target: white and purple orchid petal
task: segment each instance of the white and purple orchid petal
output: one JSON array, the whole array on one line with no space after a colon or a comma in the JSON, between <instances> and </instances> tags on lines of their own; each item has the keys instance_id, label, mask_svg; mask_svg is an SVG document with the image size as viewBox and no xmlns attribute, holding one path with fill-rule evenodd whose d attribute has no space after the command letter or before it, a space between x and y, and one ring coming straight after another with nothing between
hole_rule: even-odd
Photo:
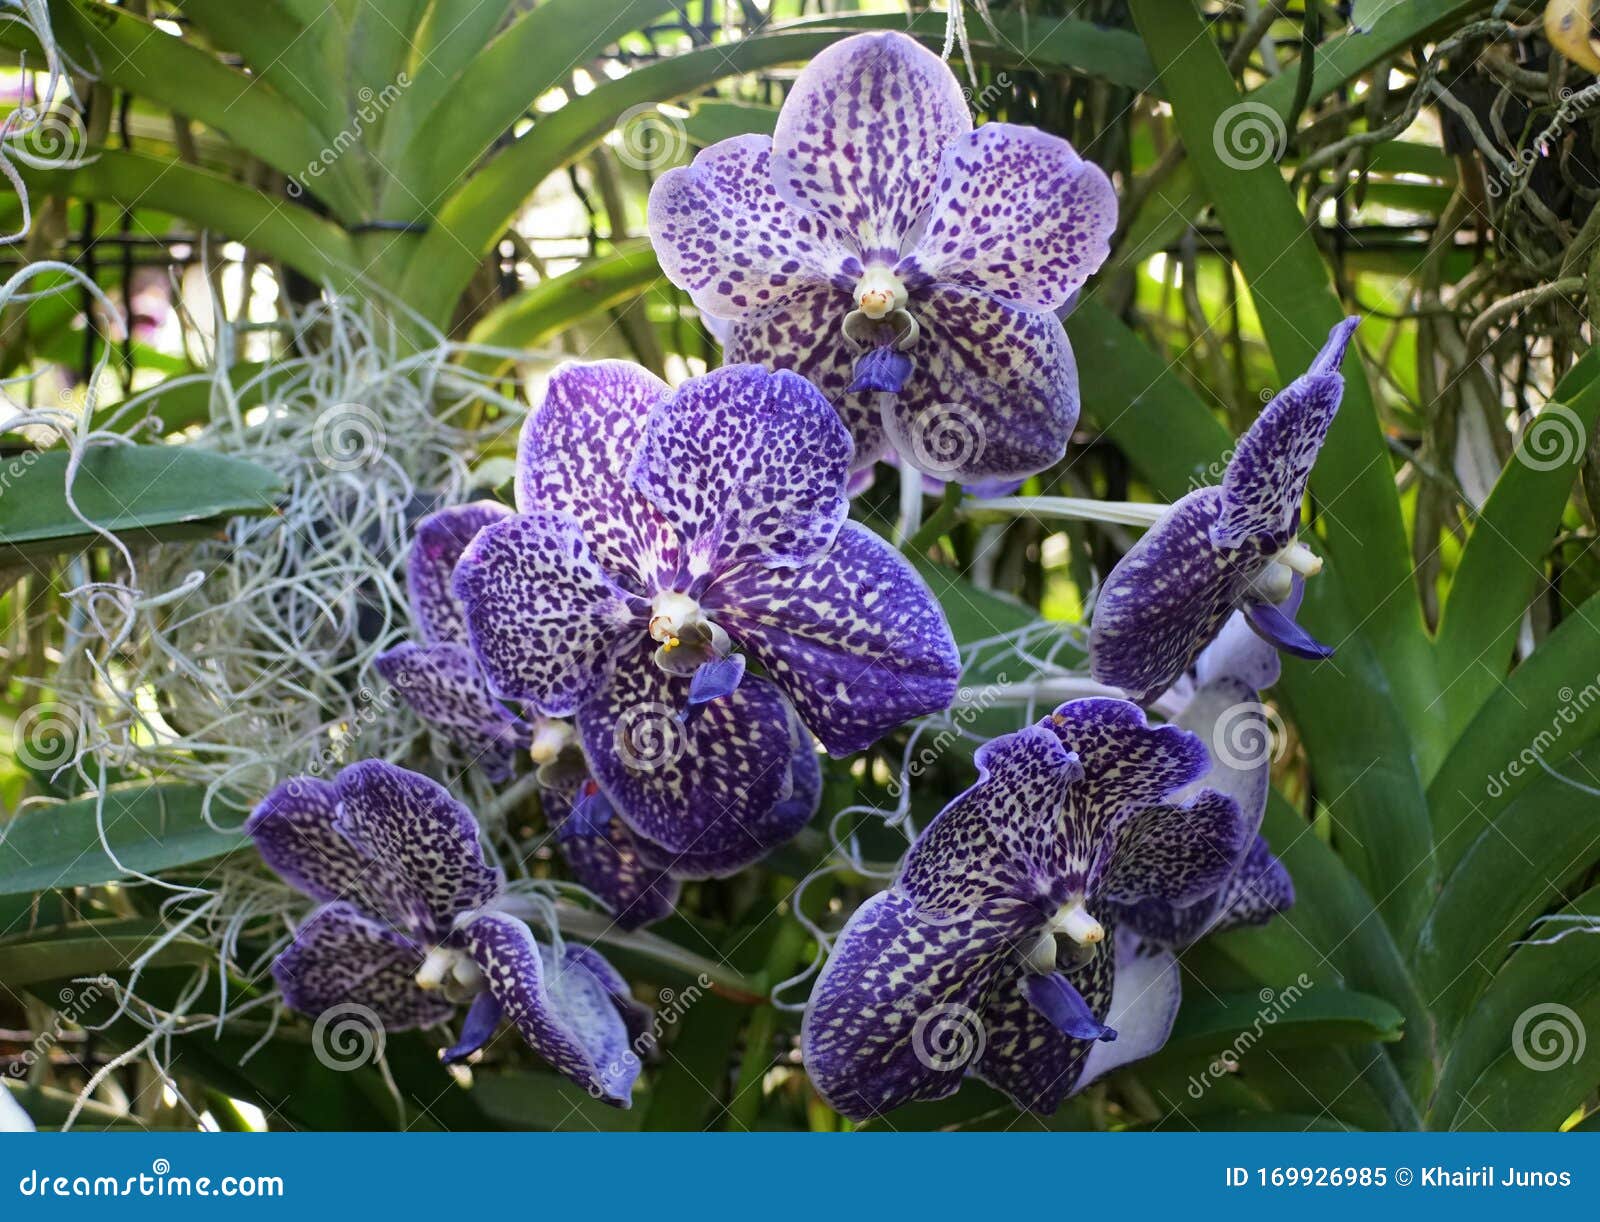
<instances>
[{"instance_id":1,"label":"white and purple orchid petal","mask_svg":"<svg viewBox=\"0 0 1600 1222\"><path fill-rule=\"evenodd\" d=\"M1277 648L1266 642L1250 625L1243 611L1235 611L1228 618L1214 640L1201 651L1194 663L1194 681L1202 685L1219 678L1232 677L1257 692L1273 687L1281 675L1281 658ZM1278 605L1280 609L1292 616L1298 608L1303 579L1296 583L1290 600Z\"/></svg>"},{"instance_id":2,"label":"white and purple orchid petal","mask_svg":"<svg viewBox=\"0 0 1600 1222\"><path fill-rule=\"evenodd\" d=\"M1090 1049L1102 1046L1115 1047L1115 1043L1063 1033L1055 1019L1042 1011L1029 994L1040 987L1029 982L1040 977L1012 974L1004 978L981 1015L986 1035L983 1052L973 1069L974 1075L1007 1094L1021 1108L1045 1115L1054 1112L1062 1100L1076 1090ZM1087 1012L1087 1021L1107 1028L1113 988L1114 965L1112 956L1103 950L1088 961L1065 971L1059 978L1070 986Z\"/></svg>"},{"instance_id":3,"label":"white and purple orchid petal","mask_svg":"<svg viewBox=\"0 0 1600 1222\"><path fill-rule=\"evenodd\" d=\"M1264 923L1277 913L1287 910L1294 904L1295 894L1292 879L1282 861L1272 853L1264 838L1257 836L1242 864L1223 889L1215 922L1211 931L1215 932Z\"/></svg>"},{"instance_id":4,"label":"white and purple orchid petal","mask_svg":"<svg viewBox=\"0 0 1600 1222\"><path fill-rule=\"evenodd\" d=\"M788 708L777 688L763 679L747 677L732 694L703 706L699 715L686 724L678 715L687 703L688 679L666 673L653 663L650 650L642 646L625 651L616 658L606 681L576 712L583 749L599 784L625 823L638 835L670 853L714 853L742 866L759 859L771 846L751 830L789 793L791 742Z\"/></svg>"},{"instance_id":5,"label":"white and purple orchid petal","mask_svg":"<svg viewBox=\"0 0 1600 1222\"><path fill-rule=\"evenodd\" d=\"M792 839L816 815L822 790L821 768L812 737L796 724L793 728L795 736L791 768L792 790L789 796L779 801L765 814L746 823L744 829L748 836L767 847L762 854ZM677 878L695 879L725 876L749 864L749 848L737 843L734 852L670 852L641 839L637 844L643 861Z\"/></svg>"},{"instance_id":6,"label":"white and purple orchid petal","mask_svg":"<svg viewBox=\"0 0 1600 1222\"><path fill-rule=\"evenodd\" d=\"M820 214L853 240L864 256L893 261L900 255L902 242L935 194L943 148L971 129L971 113L954 75L941 59L904 34L860 34L835 43L814 57L795 82L779 114L772 145L772 170L778 194L798 207Z\"/></svg>"},{"instance_id":7,"label":"white and purple orchid petal","mask_svg":"<svg viewBox=\"0 0 1600 1222\"><path fill-rule=\"evenodd\" d=\"M581 785L578 800L569 804L565 796L547 791L544 797L546 815L554 831L558 846L576 880L606 904L621 929L635 929L670 915L678 897L678 884L665 870L652 867L642 856L640 842L591 780Z\"/></svg>"},{"instance_id":8,"label":"white and purple orchid petal","mask_svg":"<svg viewBox=\"0 0 1600 1222\"><path fill-rule=\"evenodd\" d=\"M457 1041L440 1057L445 1065L461 1063L485 1046L494 1035L503 1016L503 1008L492 992L486 991L479 994L473 1001L464 1020Z\"/></svg>"},{"instance_id":9,"label":"white and purple orchid petal","mask_svg":"<svg viewBox=\"0 0 1600 1222\"><path fill-rule=\"evenodd\" d=\"M647 614L647 605L626 595L598 565L578 521L561 513L542 511L515 515L480 532L463 555L455 573L455 590L465 606L472 646L494 691L509 698L527 700L552 717L570 714L596 682L628 623Z\"/></svg>"},{"instance_id":10,"label":"white and purple orchid petal","mask_svg":"<svg viewBox=\"0 0 1600 1222\"><path fill-rule=\"evenodd\" d=\"M1004 900L970 916L930 921L910 896L897 888L876 894L860 906L840 934L808 1000L801 1036L802 1059L813 1086L835 1110L858 1121L875 1117L904 1104L947 1097L959 1088L965 1071L986 1052L985 1008L999 975L1007 969L1038 920L1030 906Z\"/></svg>"},{"instance_id":11,"label":"white and purple orchid petal","mask_svg":"<svg viewBox=\"0 0 1600 1222\"><path fill-rule=\"evenodd\" d=\"M633 1050L642 1056L654 1052L653 1013L650 1007L635 1000L628 984L618 971L593 947L568 942L564 949L565 963L586 969L607 994L619 1012L628 1031Z\"/></svg>"},{"instance_id":12,"label":"white and purple orchid petal","mask_svg":"<svg viewBox=\"0 0 1600 1222\"><path fill-rule=\"evenodd\" d=\"M853 455L851 438L835 412L811 383L791 372L737 364L686 381L650 418L631 478L634 489L649 500L680 533L687 551L683 561L691 578L713 576L741 563L784 567L805 563L829 547L849 509L843 490Z\"/></svg>"},{"instance_id":13,"label":"white and purple orchid petal","mask_svg":"<svg viewBox=\"0 0 1600 1222\"><path fill-rule=\"evenodd\" d=\"M927 826L907 854L897 884L925 913L949 916L978 912L999 903L1018 902L1035 906L1040 927L1063 899L1067 864L1058 830L1060 813L1071 789L1083 780L1082 766L1056 735L1037 725L987 742L976 753L979 781L954 799Z\"/></svg>"},{"instance_id":14,"label":"white and purple orchid petal","mask_svg":"<svg viewBox=\"0 0 1600 1222\"><path fill-rule=\"evenodd\" d=\"M729 695L738 687L744 676L747 663L743 654L737 654L707 662L697 667L691 678L687 700L691 711L709 702Z\"/></svg>"},{"instance_id":15,"label":"white and purple orchid petal","mask_svg":"<svg viewBox=\"0 0 1600 1222\"><path fill-rule=\"evenodd\" d=\"M652 243L667 279L686 291L704 314L732 319L763 307L785 304L799 286L823 282L849 290L863 270L852 244L820 215L787 204L775 190L771 166L771 137L744 134L704 148L689 166L671 169L655 182L648 201L648 222Z\"/></svg>"},{"instance_id":16,"label":"white and purple orchid petal","mask_svg":"<svg viewBox=\"0 0 1600 1222\"><path fill-rule=\"evenodd\" d=\"M414 624L422 641L428 644L466 644L467 630L464 612L452 589L451 576L461 554L480 529L509 515L513 511L497 502L483 501L434 512L418 522L406 567L406 579Z\"/></svg>"},{"instance_id":17,"label":"white and purple orchid petal","mask_svg":"<svg viewBox=\"0 0 1600 1222\"><path fill-rule=\"evenodd\" d=\"M866 470L886 449L880 411L873 395L848 391L855 378L856 351L841 333L842 320L855 306L850 293L830 285L812 284L799 290L786 305L753 311L729 325L723 339L724 359L729 364L755 363L774 369L790 370L804 377L833 405L854 441L853 471Z\"/></svg>"},{"instance_id":18,"label":"white and purple orchid petal","mask_svg":"<svg viewBox=\"0 0 1600 1222\"><path fill-rule=\"evenodd\" d=\"M960 659L942 610L924 581L891 545L862 524L845 522L832 548L807 567L783 571L747 565L715 584L703 600L709 614L762 663L830 753L839 757L862 749L907 720L948 708L959 682Z\"/></svg>"},{"instance_id":19,"label":"white and purple orchid petal","mask_svg":"<svg viewBox=\"0 0 1600 1222\"><path fill-rule=\"evenodd\" d=\"M375 863L342 836L335 823L339 798L335 784L305 776L294 777L274 788L256 807L244 826L266 864L292 887L321 902L349 900L375 912L375 899L400 887L382 863Z\"/></svg>"},{"instance_id":20,"label":"white and purple orchid petal","mask_svg":"<svg viewBox=\"0 0 1600 1222\"><path fill-rule=\"evenodd\" d=\"M366 760L345 768L335 781L339 801L334 823L339 833L403 885L386 899L383 915L414 934L442 940L460 914L483 906L499 894L504 879L483 857L474 816L435 781L380 760Z\"/></svg>"},{"instance_id":21,"label":"white and purple orchid petal","mask_svg":"<svg viewBox=\"0 0 1600 1222\"><path fill-rule=\"evenodd\" d=\"M551 511L567 515L579 522L597 563L632 593L647 593L675 572L678 562L676 538L657 510L633 489L628 480L651 411L671 394L671 388L647 371L628 362L612 360L561 366L551 376L542 401L525 422L519 447L515 502L520 512Z\"/></svg>"},{"instance_id":22,"label":"white and purple orchid petal","mask_svg":"<svg viewBox=\"0 0 1600 1222\"><path fill-rule=\"evenodd\" d=\"M1090 668L1096 681L1123 688L1141 702L1154 699L1179 679L1246 596L1259 568L1219 552L1209 537L1222 500L1218 489L1208 486L1184 496L1133 545L1108 575L1095 605L1090 634Z\"/></svg>"},{"instance_id":23,"label":"white and purple orchid petal","mask_svg":"<svg viewBox=\"0 0 1600 1222\"><path fill-rule=\"evenodd\" d=\"M1205 790L1185 804L1151 804L1119 822L1115 840L1108 845L1099 876L1091 881L1091 895L1119 905L1134 905L1148 900L1180 909L1212 897L1234 873L1250 842L1238 804L1232 798L1213 790Z\"/></svg>"},{"instance_id":24,"label":"white and purple orchid petal","mask_svg":"<svg viewBox=\"0 0 1600 1222\"><path fill-rule=\"evenodd\" d=\"M1142 710L1131 702L1100 697L1068 701L1038 723L1077 758L1083 770L1083 780L1069 789L1060 826L1062 849L1074 866L1073 889L1082 891L1090 880L1077 871L1092 869L1097 877L1108 868L1108 855L1113 856L1120 827L1145 809L1170 801L1180 789L1200 779L1211 765L1203 741L1176 726L1149 726Z\"/></svg>"},{"instance_id":25,"label":"white and purple orchid petal","mask_svg":"<svg viewBox=\"0 0 1600 1222\"><path fill-rule=\"evenodd\" d=\"M535 940L525 924L502 914L489 914L474 919L463 931L469 954L485 977L489 990L533 1051L576 1084L612 1104L627 1108L640 1061L630 1050L627 1028L605 985L581 962L558 962L550 949Z\"/></svg>"},{"instance_id":26,"label":"white and purple orchid petal","mask_svg":"<svg viewBox=\"0 0 1600 1222\"><path fill-rule=\"evenodd\" d=\"M1250 601L1245 604L1244 613L1250 626L1261 638L1279 650L1306 660L1322 660L1332 656L1336 650L1315 639L1278 605L1264 602ZM1303 583L1303 579L1297 573L1294 580Z\"/></svg>"},{"instance_id":27,"label":"white and purple orchid petal","mask_svg":"<svg viewBox=\"0 0 1600 1222\"><path fill-rule=\"evenodd\" d=\"M1119 1032L1117 1041L1091 1045L1075 1089L1082 1089L1117 1068L1152 1055L1165 1045L1172 1031L1181 1001L1181 977L1177 959L1171 952L1142 940L1134 932L1118 927L1114 938L1115 976L1106 1022Z\"/></svg>"},{"instance_id":28,"label":"white and purple orchid petal","mask_svg":"<svg viewBox=\"0 0 1600 1222\"><path fill-rule=\"evenodd\" d=\"M421 645L408 642L377 656L373 664L420 718L443 733L445 737L473 756L491 781L504 781L511 775L513 760L531 741L532 727L506 709L491 693L477 657L468 645L452 643Z\"/></svg>"},{"instance_id":29,"label":"white and purple orchid petal","mask_svg":"<svg viewBox=\"0 0 1600 1222\"><path fill-rule=\"evenodd\" d=\"M1239 806L1245 833L1239 855L1241 859L1261 826L1269 794L1274 741L1266 707L1260 703L1258 694L1243 681L1233 677L1218 677L1199 685L1175 724L1204 741L1210 758L1210 768L1194 787L1216 790L1231 797Z\"/></svg>"},{"instance_id":30,"label":"white and purple orchid petal","mask_svg":"<svg viewBox=\"0 0 1600 1222\"><path fill-rule=\"evenodd\" d=\"M939 479L966 483L1028 477L1052 465L1063 457L1080 412L1077 367L1062 323L1053 314L1019 309L985 293L958 285L938 284L918 296L911 305L920 324L920 336L908 352L916 366L900 395L882 400L885 433L902 462Z\"/></svg>"},{"instance_id":31,"label":"white and purple orchid petal","mask_svg":"<svg viewBox=\"0 0 1600 1222\"><path fill-rule=\"evenodd\" d=\"M1117 201L1112 183L1098 166L1081 158L1065 139L1033 128L994 122L959 137L943 151L939 192L921 225L914 247L896 268L913 294L926 283L951 282L982 290L1006 302L1032 310L1059 310L1107 258L1117 218Z\"/></svg>"},{"instance_id":32,"label":"white and purple orchid petal","mask_svg":"<svg viewBox=\"0 0 1600 1222\"><path fill-rule=\"evenodd\" d=\"M1098 1019L1078 989L1060 971L1047 974L1028 973L1021 980L1022 993L1037 1012L1050 1022L1060 1034L1082 1040L1113 1042L1118 1036L1117 1030Z\"/></svg>"},{"instance_id":33,"label":"white and purple orchid petal","mask_svg":"<svg viewBox=\"0 0 1600 1222\"><path fill-rule=\"evenodd\" d=\"M1309 371L1278 393L1241 438L1224 474L1220 512L1210 534L1217 548L1252 549L1266 555L1288 546L1298 531L1302 502L1314 462L1340 405L1344 383L1338 369L1358 320L1352 316L1336 326Z\"/></svg>"},{"instance_id":34,"label":"white and purple orchid petal","mask_svg":"<svg viewBox=\"0 0 1600 1222\"><path fill-rule=\"evenodd\" d=\"M395 930L372 920L350 903L338 902L320 907L297 931L292 945L274 960L271 971L287 1006L314 1017L335 1006L351 1004L368 1008L388 1032L432 1025L448 1017L456 1007L439 995L423 990L414 980L426 951Z\"/></svg>"}]
</instances>

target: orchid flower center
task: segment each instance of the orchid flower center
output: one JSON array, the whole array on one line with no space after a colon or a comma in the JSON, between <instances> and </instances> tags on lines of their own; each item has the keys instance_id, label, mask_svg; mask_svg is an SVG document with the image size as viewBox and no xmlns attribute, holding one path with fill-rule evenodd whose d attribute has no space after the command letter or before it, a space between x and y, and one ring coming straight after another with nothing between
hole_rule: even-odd
<instances>
[{"instance_id":1,"label":"orchid flower center","mask_svg":"<svg viewBox=\"0 0 1600 1222\"><path fill-rule=\"evenodd\" d=\"M553 762L573 738L574 731L570 724L558 719L540 718L536 724L529 750L533 762L540 766Z\"/></svg>"},{"instance_id":2,"label":"orchid flower center","mask_svg":"<svg viewBox=\"0 0 1600 1222\"><path fill-rule=\"evenodd\" d=\"M661 645L667 653L680 646L684 637L692 627L706 622L697 601L688 595L674 591L665 591L656 595L652 605L648 630L650 637Z\"/></svg>"},{"instance_id":3,"label":"orchid flower center","mask_svg":"<svg viewBox=\"0 0 1600 1222\"><path fill-rule=\"evenodd\" d=\"M1058 938L1064 938L1077 950L1091 955L1105 936L1104 926L1086 910L1083 897L1079 896L1059 907L1027 955L1029 965L1039 972L1048 973L1056 971Z\"/></svg>"},{"instance_id":4,"label":"orchid flower center","mask_svg":"<svg viewBox=\"0 0 1600 1222\"><path fill-rule=\"evenodd\" d=\"M470 996L479 991L484 982L481 971L471 957L461 950L437 945L428 952L415 977L417 986L426 991L443 990L447 995L458 994Z\"/></svg>"},{"instance_id":5,"label":"orchid flower center","mask_svg":"<svg viewBox=\"0 0 1600 1222\"><path fill-rule=\"evenodd\" d=\"M904 308L908 300L908 293L902 280L891 269L881 266L873 266L866 269L855 288L855 300L860 311L873 321L885 319L893 312Z\"/></svg>"}]
</instances>

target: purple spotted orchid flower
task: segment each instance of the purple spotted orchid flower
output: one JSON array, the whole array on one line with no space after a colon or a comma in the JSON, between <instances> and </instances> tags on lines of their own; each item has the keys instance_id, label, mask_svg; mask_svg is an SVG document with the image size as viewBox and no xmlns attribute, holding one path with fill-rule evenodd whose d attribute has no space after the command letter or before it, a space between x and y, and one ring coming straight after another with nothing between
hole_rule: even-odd
<instances>
[{"instance_id":1,"label":"purple spotted orchid flower","mask_svg":"<svg viewBox=\"0 0 1600 1222\"><path fill-rule=\"evenodd\" d=\"M422 776L376 760L350 765L332 782L297 777L273 790L252 813L246 826L263 858L284 880L320 903L271 967L287 1006L314 1016L346 1003L367 1007L389 1031L434 1025L471 1002L457 1042L446 1054L446 1061L461 1060L487 1043L503 1018L511 1021L533 1050L572 1081L611 1103L625 1107L640 1064L631 1049L644 1033L649 1013L631 999L625 982L596 951L569 944L561 955L534 939L526 924L503 911L504 877L484 860L473 816L440 785Z\"/></svg>"},{"instance_id":2,"label":"purple spotted orchid flower","mask_svg":"<svg viewBox=\"0 0 1600 1222\"><path fill-rule=\"evenodd\" d=\"M912 845L894 886L863 903L840 934L807 1006L801 1042L808 1075L835 1110L861 1120L910 1102L953 1094L967 1071L1004 1091L1021 1107L1045 1113L1104 1072L1157 1050L1170 1032L1180 995L1176 959L1117 921L1118 912L1151 900L1185 908L1216 893L1238 860L1248 830L1235 799L1209 788L1182 798L1211 767L1202 741L1176 726L1150 727L1138 706L1118 699L1069 701L1035 725L987 743L977 754L980 780L939 813Z\"/></svg>"},{"instance_id":3,"label":"purple spotted orchid flower","mask_svg":"<svg viewBox=\"0 0 1600 1222\"><path fill-rule=\"evenodd\" d=\"M516 715L494 696L468 639L465 609L450 587L453 570L466 546L482 527L512 516L510 508L485 501L438 511L419 521L407 565L407 585L413 624L421 641L406 642L376 657L375 666L423 720L472 757L493 781L506 781L523 754L537 766L544 811L558 846L577 880L611 910L622 928L633 929L671 914L679 888L667 871L644 863L636 837L611 811L590 777L570 724L550 717Z\"/></svg>"},{"instance_id":4,"label":"purple spotted orchid flower","mask_svg":"<svg viewBox=\"0 0 1600 1222\"><path fill-rule=\"evenodd\" d=\"M794 802L810 783L798 777L813 733L836 756L858 751L904 721L948 706L957 685L958 655L938 603L908 563L875 533L846 519L851 440L837 416L813 387L794 374L733 365L690 380L675 391L637 366L606 362L559 369L523 431L516 491L518 513L480 531L454 573L475 650L497 695L528 702L548 716L572 717L599 790L627 827L673 862L689 862L700 876L737 871L796 833L815 810L815 801ZM767 674L744 673L747 657Z\"/></svg>"},{"instance_id":5,"label":"purple spotted orchid flower","mask_svg":"<svg viewBox=\"0 0 1600 1222\"><path fill-rule=\"evenodd\" d=\"M846 37L820 54L801 72L781 109L774 136L740 136L715 144L657 181L648 204L652 239L664 271L718 327L728 362L755 362L804 374L835 404L856 439L855 467L868 467L888 449L929 475L966 482L1024 477L1060 460L1078 417L1078 380L1071 348L1057 313L1106 258L1116 218L1116 197L1107 176L1057 136L1002 122L975 128L956 77L939 58L902 33Z\"/></svg>"},{"instance_id":6,"label":"purple spotted orchid flower","mask_svg":"<svg viewBox=\"0 0 1600 1222\"><path fill-rule=\"evenodd\" d=\"M1122 688L1142 702L1154 699L1179 679L1235 610L1243 610L1253 630L1280 649L1311 660L1329 657L1333 651L1308 635L1282 607L1298 597L1303 578L1319 570L1322 562L1298 541L1302 503L1313 464L1340 404L1344 381L1338 370L1357 320L1352 317L1335 327L1311 368L1272 400L1238 443L1220 486L1203 487L1177 501L1119 561L1107 578L1094 609L1090 639L1091 669L1095 680Z\"/></svg>"}]
</instances>

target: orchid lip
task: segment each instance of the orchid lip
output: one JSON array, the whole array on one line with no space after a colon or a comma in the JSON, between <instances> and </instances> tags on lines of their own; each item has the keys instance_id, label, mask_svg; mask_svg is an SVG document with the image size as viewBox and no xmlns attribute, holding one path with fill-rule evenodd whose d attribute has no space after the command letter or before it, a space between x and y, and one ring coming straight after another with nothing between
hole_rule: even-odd
<instances>
[{"instance_id":1,"label":"orchid lip","mask_svg":"<svg viewBox=\"0 0 1600 1222\"><path fill-rule=\"evenodd\" d=\"M891 270L885 267L874 266L867 268L855 287L855 298L857 306L870 320L882 320L893 312L904 308L909 298L904 282Z\"/></svg>"}]
</instances>

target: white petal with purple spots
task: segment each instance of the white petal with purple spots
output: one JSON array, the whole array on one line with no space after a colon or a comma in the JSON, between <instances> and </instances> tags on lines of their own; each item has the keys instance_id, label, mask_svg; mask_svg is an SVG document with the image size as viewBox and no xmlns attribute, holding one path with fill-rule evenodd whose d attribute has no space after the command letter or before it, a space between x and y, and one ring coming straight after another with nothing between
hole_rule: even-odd
<instances>
[{"instance_id":1,"label":"white petal with purple spots","mask_svg":"<svg viewBox=\"0 0 1600 1222\"><path fill-rule=\"evenodd\" d=\"M491 780L501 781L509 779L515 754L530 744L532 728L505 708L490 691L477 657L466 644L444 643L423 646L407 642L378 656L373 664L421 719L443 732L444 736L470 754Z\"/></svg>"},{"instance_id":2,"label":"white petal with purple spots","mask_svg":"<svg viewBox=\"0 0 1600 1222\"><path fill-rule=\"evenodd\" d=\"M468 638L463 610L451 587L452 573L463 551L480 529L509 515L512 510L495 502L483 501L435 512L419 521L406 566L407 585L415 627L423 642L464 644Z\"/></svg>"}]
</instances>

